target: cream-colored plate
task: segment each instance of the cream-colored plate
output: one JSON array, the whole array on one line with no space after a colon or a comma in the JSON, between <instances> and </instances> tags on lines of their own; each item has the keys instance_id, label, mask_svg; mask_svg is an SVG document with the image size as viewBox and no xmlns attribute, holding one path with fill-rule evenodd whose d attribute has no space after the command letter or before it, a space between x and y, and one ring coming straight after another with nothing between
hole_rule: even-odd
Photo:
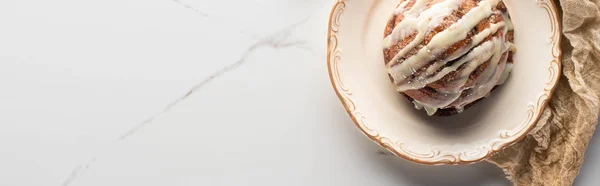
<instances>
[{"instance_id":1,"label":"cream-colored plate","mask_svg":"<svg viewBox=\"0 0 600 186\"><path fill-rule=\"evenodd\" d=\"M515 65L509 80L490 96L459 115L448 117L429 117L422 111L418 111L392 87L383 65L382 41L385 24L400 0L338 0L334 5L329 19L328 50L328 65L332 85L354 122L368 137L399 156L417 163L433 165L446 164L463 164L481 161L496 152L520 140L532 129L556 86L560 72L560 28L556 7L551 0L503 0L508 8L514 23L517 52L514 59Z\"/></svg>"}]
</instances>

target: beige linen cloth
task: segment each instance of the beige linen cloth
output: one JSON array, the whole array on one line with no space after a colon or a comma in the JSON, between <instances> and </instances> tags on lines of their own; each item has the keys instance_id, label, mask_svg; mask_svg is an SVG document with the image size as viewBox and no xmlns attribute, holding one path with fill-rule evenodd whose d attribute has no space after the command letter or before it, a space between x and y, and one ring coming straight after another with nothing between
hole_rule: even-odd
<instances>
[{"instance_id":1,"label":"beige linen cloth","mask_svg":"<svg viewBox=\"0 0 600 186\"><path fill-rule=\"evenodd\" d=\"M595 128L600 110L599 106L600 86L600 0L556 0L562 21L562 73L556 91L549 102L536 126L524 140L488 159L488 161L495 164L504 170L508 178L516 185L554 186L571 185L578 174L584 159L584 154Z\"/></svg>"}]
</instances>

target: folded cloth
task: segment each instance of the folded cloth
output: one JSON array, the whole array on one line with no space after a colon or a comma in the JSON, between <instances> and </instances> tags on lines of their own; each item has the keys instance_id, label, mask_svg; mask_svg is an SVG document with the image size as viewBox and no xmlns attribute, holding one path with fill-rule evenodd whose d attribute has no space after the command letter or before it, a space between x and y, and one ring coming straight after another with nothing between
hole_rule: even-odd
<instances>
[{"instance_id":1,"label":"folded cloth","mask_svg":"<svg viewBox=\"0 0 600 186\"><path fill-rule=\"evenodd\" d=\"M600 88L600 0L556 0L555 3L558 7L562 18L562 74L555 92L549 102L536 126L527 137L518 143L489 158L488 161L495 164L504 170L509 180L516 185L541 185L545 186L564 185L572 185L583 163L585 151L594 132L600 110L599 106Z\"/></svg>"}]
</instances>

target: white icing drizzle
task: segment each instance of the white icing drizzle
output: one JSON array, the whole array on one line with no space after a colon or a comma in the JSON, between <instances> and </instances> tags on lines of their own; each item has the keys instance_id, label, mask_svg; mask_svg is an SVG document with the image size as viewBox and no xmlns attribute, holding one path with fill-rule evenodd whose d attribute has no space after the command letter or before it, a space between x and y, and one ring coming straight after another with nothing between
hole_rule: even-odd
<instances>
[{"instance_id":1,"label":"white icing drizzle","mask_svg":"<svg viewBox=\"0 0 600 186\"><path fill-rule=\"evenodd\" d=\"M499 22L501 23L491 24L490 27L484 30L473 37L473 41L469 46L465 47L458 52L456 52L449 57L441 61L436 62L429 67L428 68L425 73L422 73L418 76L414 78L418 80L410 83L399 85L397 90L402 91L418 89L423 88L428 84L439 80L451 72L455 71L466 62L473 60L480 60L480 64L484 62L491 57L491 54L486 57L480 57L484 54L490 53L490 51L493 47L493 43L488 42L484 43L477 47L474 47L481 43L484 39L492 34L495 34L499 28L504 26L504 22ZM448 62L454 60L472 50L469 54L453 64L452 66L446 67L434 75L435 76L425 77L436 72ZM500 41L491 41L494 42L502 42Z\"/></svg>"},{"instance_id":2,"label":"white icing drizzle","mask_svg":"<svg viewBox=\"0 0 600 186\"><path fill-rule=\"evenodd\" d=\"M440 108L447 108L452 105L458 112L462 112L464 106L487 95L495 85L504 83L512 68L512 64L506 64L507 50L516 51L514 44L505 42L505 35L498 37L494 37L489 41L481 43L486 38L496 33L499 28L504 28L504 35L509 30L513 30L513 25L507 13L492 10L501 0L482 0L459 20L448 28L436 34L427 45L418 50L414 55L404 59L409 52L423 42L425 35L438 25L445 18L458 9L463 0L447 0L433 5L428 9L423 10L432 0L417 0L411 9L405 10L409 1L402 2L394 13L395 15L403 14L404 19L395 26L391 34L384 38L384 50L396 43L416 33L415 38L397 53L388 64L388 72L392 77L399 91L415 90L423 88L432 82L438 81L449 73L460 70L459 75L452 82L448 83L449 87L438 89L437 97L424 96L418 100L413 101L416 109L425 109L429 115L433 115ZM454 44L466 38L469 32L483 20L494 14L500 14L505 18L503 22L491 24L488 28L475 35L469 45L456 51L448 57L429 66L424 73L412 77L415 72L427 65ZM481 65L489 61L490 64L478 78L473 86L465 87L470 75ZM448 67L444 67L448 62L461 58ZM460 97L464 90L469 92L466 96ZM400 64L400 58L404 60Z\"/></svg>"},{"instance_id":3,"label":"white icing drizzle","mask_svg":"<svg viewBox=\"0 0 600 186\"><path fill-rule=\"evenodd\" d=\"M427 46L424 47L415 54L396 66L392 67L391 72L396 84L397 82L402 88L403 83L398 83L404 81L406 76L409 76L424 66L430 61L436 58L435 55L445 51L449 46L465 38L470 30L474 28L479 22L494 13L492 6L498 3L499 0L493 0L489 1L482 1L474 8L466 14L458 21L447 29L435 35ZM445 98L440 98L428 101L418 100L422 104L430 108L442 108L452 103L461 96L461 92L457 91L448 92L449 96ZM430 82L425 82L420 79L415 80L410 80L404 84L426 84ZM395 74L403 74L399 77L393 75ZM399 91L403 91L401 88Z\"/></svg>"},{"instance_id":4,"label":"white icing drizzle","mask_svg":"<svg viewBox=\"0 0 600 186\"><path fill-rule=\"evenodd\" d=\"M508 48L508 50L514 53L516 53L517 49L515 45L513 43L507 42L506 43L506 44Z\"/></svg>"},{"instance_id":5,"label":"white icing drizzle","mask_svg":"<svg viewBox=\"0 0 600 186\"><path fill-rule=\"evenodd\" d=\"M493 50L493 55L489 65L484 71L478 78L473 86L464 88L460 88L465 84L462 82L464 81L458 82L463 84L458 86L450 91L469 91L467 96L461 98L455 101L452 105L456 108L464 108L464 106L485 96L489 95L490 92L498 83L505 71L505 67L508 55L508 54L503 55L507 49L502 41L497 43ZM461 75L461 79L464 78L468 80L468 73L465 77Z\"/></svg>"},{"instance_id":6,"label":"white icing drizzle","mask_svg":"<svg viewBox=\"0 0 600 186\"><path fill-rule=\"evenodd\" d=\"M458 100L453 104L455 108L462 108L466 105L475 101L482 98L490 93L490 92L495 86L501 77L504 73L506 64L506 54L499 64L493 64L493 66L487 68L484 72L485 75L489 70L490 78L479 78L476 84L473 88L467 91L470 91L468 95Z\"/></svg>"},{"instance_id":7,"label":"white icing drizzle","mask_svg":"<svg viewBox=\"0 0 600 186\"><path fill-rule=\"evenodd\" d=\"M473 37L473 43L479 43L484 40L484 39L490 35L495 34L499 28L507 26L505 25L507 24L503 21L504 22L494 23L496 24L491 24L490 27L484 30Z\"/></svg>"},{"instance_id":8,"label":"white icing drizzle","mask_svg":"<svg viewBox=\"0 0 600 186\"><path fill-rule=\"evenodd\" d=\"M419 69L426 65L438 55L446 50L451 45L466 38L467 35L478 23L487 18L494 13L492 6L496 5L501 0L482 0L479 4L467 13L458 21L447 29L436 34L427 45L422 48L414 55L408 58L401 63L390 68L390 74L394 79L396 84L411 83L406 81L405 77L409 77ZM394 59L397 59L399 55L405 55L399 52L392 60L390 63L394 63ZM443 1L446 2L450 2L453 0ZM457 8L460 4L455 5ZM407 50L406 46L403 50Z\"/></svg>"},{"instance_id":9,"label":"white icing drizzle","mask_svg":"<svg viewBox=\"0 0 600 186\"><path fill-rule=\"evenodd\" d=\"M502 13L503 18L506 23L506 29L510 30L514 30L514 26L511 19L510 20L510 15L509 17L508 12L504 12L506 13Z\"/></svg>"},{"instance_id":10,"label":"white icing drizzle","mask_svg":"<svg viewBox=\"0 0 600 186\"><path fill-rule=\"evenodd\" d=\"M404 56L410 51L421 43L423 42L425 36L431 29L438 25L441 20L457 10L460 4L464 0L448 0L433 5L428 9L418 13L415 13L416 10L422 10L423 6L427 5L432 0L417 0L414 6L409 10L404 13L404 19L395 26L391 34L385 37L384 42L384 48L387 49L393 44L408 37L415 32L417 33L414 39L405 47L396 54L388 64L388 68L397 64L399 59Z\"/></svg>"},{"instance_id":11,"label":"white icing drizzle","mask_svg":"<svg viewBox=\"0 0 600 186\"><path fill-rule=\"evenodd\" d=\"M501 59L504 49L502 40L497 38L493 38L490 44L491 48L489 47L478 51L473 55L477 57L469 62L460 72L458 77L453 81L446 83L451 86L446 89L442 89L441 91L455 92L459 92L472 87L463 87L469 79L470 74L472 74L479 66L483 64L489 60L491 65L493 66L499 63ZM477 80L488 79L492 76L491 72L484 71ZM490 68L490 65L486 70Z\"/></svg>"},{"instance_id":12,"label":"white icing drizzle","mask_svg":"<svg viewBox=\"0 0 600 186\"><path fill-rule=\"evenodd\" d=\"M440 92L434 97L424 96L420 98L415 100L427 108L434 111L434 114L436 110L440 108L443 108L453 103L459 99L462 93L463 92L452 92L444 93Z\"/></svg>"},{"instance_id":13,"label":"white icing drizzle","mask_svg":"<svg viewBox=\"0 0 600 186\"><path fill-rule=\"evenodd\" d=\"M426 6L432 0L417 0L416 2L411 9L404 13L406 17L406 15L417 15L423 11L423 10Z\"/></svg>"},{"instance_id":14,"label":"white icing drizzle","mask_svg":"<svg viewBox=\"0 0 600 186\"><path fill-rule=\"evenodd\" d=\"M509 75L513 68L513 64L509 63L506 63L506 65L504 71L502 75L496 84L496 85L500 85L505 83L507 80L509 76Z\"/></svg>"},{"instance_id":15,"label":"white icing drizzle","mask_svg":"<svg viewBox=\"0 0 600 186\"><path fill-rule=\"evenodd\" d=\"M421 110L425 107L417 101L413 101L413 103L416 109L419 110Z\"/></svg>"},{"instance_id":16,"label":"white icing drizzle","mask_svg":"<svg viewBox=\"0 0 600 186\"><path fill-rule=\"evenodd\" d=\"M434 115L437 111L437 108L431 107L424 105L418 101L413 101L413 105L414 104L416 109L421 110L424 108L428 115L430 116Z\"/></svg>"},{"instance_id":17,"label":"white icing drizzle","mask_svg":"<svg viewBox=\"0 0 600 186\"><path fill-rule=\"evenodd\" d=\"M398 15L405 12L406 11L406 7L410 1L411 0L405 0L404 2L400 4L396 10L394 11L393 15Z\"/></svg>"}]
</instances>

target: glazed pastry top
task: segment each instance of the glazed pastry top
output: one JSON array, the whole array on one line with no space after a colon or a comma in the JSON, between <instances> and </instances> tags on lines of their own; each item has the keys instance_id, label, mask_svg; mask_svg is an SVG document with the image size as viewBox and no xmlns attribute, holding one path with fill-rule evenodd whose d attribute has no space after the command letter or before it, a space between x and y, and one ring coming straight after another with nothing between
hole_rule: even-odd
<instances>
[{"instance_id":1,"label":"glazed pastry top","mask_svg":"<svg viewBox=\"0 0 600 186\"><path fill-rule=\"evenodd\" d=\"M487 96L493 87L503 83L512 68L512 63L507 64L508 53L516 50L513 44L507 38L507 33L512 32L513 28L511 21L501 0L404 0L394 12L389 24L394 24L393 29L387 30L383 43L383 48L386 55L386 67L390 76L398 91L403 92L419 90L427 87L435 90L436 95L423 98L413 98L416 108L425 108L431 116L438 109L451 107L461 111L465 105Z\"/></svg>"}]
</instances>

